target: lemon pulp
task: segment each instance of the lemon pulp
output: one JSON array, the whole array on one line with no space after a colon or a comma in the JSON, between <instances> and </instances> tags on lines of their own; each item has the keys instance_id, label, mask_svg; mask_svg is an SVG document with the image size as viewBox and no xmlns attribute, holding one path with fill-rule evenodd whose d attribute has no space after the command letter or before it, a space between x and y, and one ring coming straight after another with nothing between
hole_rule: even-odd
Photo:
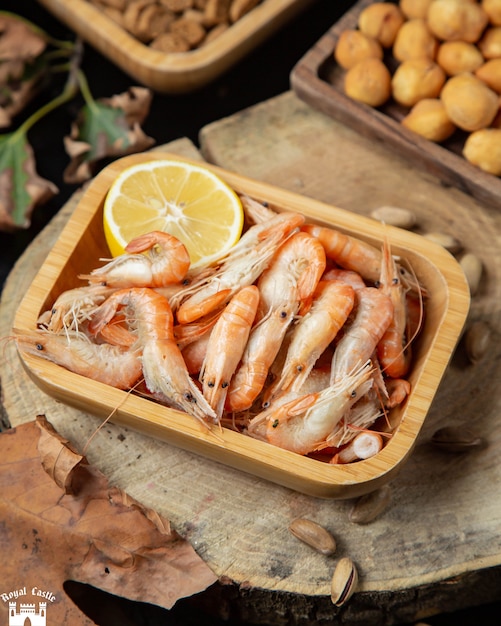
<instances>
[{"instance_id":1,"label":"lemon pulp","mask_svg":"<svg viewBox=\"0 0 501 626\"><path fill-rule=\"evenodd\" d=\"M226 253L239 239L242 231L244 215L242 205L238 196L221 178L208 169L189 162L162 159L136 163L122 171L112 184L105 199L103 218L104 232L111 254L117 256L123 253L127 243L137 236L155 230L167 232L182 241L188 250L193 268L204 265Z\"/></svg>"}]
</instances>

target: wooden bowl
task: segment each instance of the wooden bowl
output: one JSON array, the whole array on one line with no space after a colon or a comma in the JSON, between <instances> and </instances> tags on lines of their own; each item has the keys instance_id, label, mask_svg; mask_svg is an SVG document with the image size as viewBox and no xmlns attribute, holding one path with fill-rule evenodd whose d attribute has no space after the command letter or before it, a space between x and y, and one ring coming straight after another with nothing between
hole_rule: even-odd
<instances>
[{"instance_id":1,"label":"wooden bowl","mask_svg":"<svg viewBox=\"0 0 501 626\"><path fill-rule=\"evenodd\" d=\"M434 143L404 127L400 122L409 110L391 99L379 108L374 108L354 100L344 94L344 71L337 63L334 57L334 51L341 33L349 29L356 29L360 14L373 0L359 0L299 61L293 69L290 76L291 87L298 97L314 108L352 128L364 136L381 141L397 153L408 159L416 167L438 178L443 184L456 187L476 198L479 202L498 207L501 199L501 178L483 171L468 162L461 154L468 133L458 130L448 139L440 144ZM397 65L387 52L385 59L391 72Z\"/></svg>"},{"instance_id":2,"label":"wooden bowl","mask_svg":"<svg viewBox=\"0 0 501 626\"><path fill-rule=\"evenodd\" d=\"M285 450L227 429L204 432L195 419L182 412L166 408L156 403L77 375L41 358L20 352L21 359L30 376L41 389L63 402L103 418L113 413L113 421L222 463L310 495L326 498L349 498L372 491L391 479L410 454L446 367L460 335L469 309L470 297L465 277L458 263L445 249L411 232L404 231L314 200L207 165L236 191L270 203L278 210L290 210L303 213L309 221L332 226L379 246L387 236L395 253L406 259L429 294L424 327L415 345L412 371L409 378L413 388L406 403L391 411L389 420L397 425L396 432L380 453L370 459L346 465L332 465ZM51 307L56 297L66 289L85 284L76 277L98 266L100 257L110 257L103 234L102 221L103 203L112 182L125 167L141 161L162 158L181 158L173 155L153 152L131 155L114 162L93 179L20 304L14 320L14 333L36 328L39 315Z\"/></svg>"},{"instance_id":3,"label":"wooden bowl","mask_svg":"<svg viewBox=\"0 0 501 626\"><path fill-rule=\"evenodd\" d=\"M204 46L184 53L169 54L154 50L141 42L97 8L85 0L38 0L42 5L81 37L133 78L148 87L160 92L171 93L184 93L192 91L207 84L230 68L313 2L313 0L265 0L236 22L216 39Z\"/></svg>"}]
</instances>

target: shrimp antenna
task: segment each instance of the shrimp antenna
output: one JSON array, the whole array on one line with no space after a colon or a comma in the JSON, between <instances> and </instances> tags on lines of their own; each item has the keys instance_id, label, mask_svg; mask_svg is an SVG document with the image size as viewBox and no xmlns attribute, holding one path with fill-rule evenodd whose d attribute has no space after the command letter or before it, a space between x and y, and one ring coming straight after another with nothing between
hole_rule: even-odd
<instances>
[{"instance_id":1,"label":"shrimp antenna","mask_svg":"<svg viewBox=\"0 0 501 626\"><path fill-rule=\"evenodd\" d=\"M116 413L119 409L125 403L131 393L132 394L134 392L135 388L143 382L142 378L131 388L127 391L124 397L120 403L115 406L111 412L93 432L87 440L83 448L82 454L85 455L88 448L93 439L110 420Z\"/></svg>"},{"instance_id":2,"label":"shrimp antenna","mask_svg":"<svg viewBox=\"0 0 501 626\"><path fill-rule=\"evenodd\" d=\"M0 342L3 344L2 351L2 355L5 360L5 352L7 348L9 342L14 341L16 341L17 338L15 334L11 335L7 335L3 337L0 338Z\"/></svg>"}]
</instances>

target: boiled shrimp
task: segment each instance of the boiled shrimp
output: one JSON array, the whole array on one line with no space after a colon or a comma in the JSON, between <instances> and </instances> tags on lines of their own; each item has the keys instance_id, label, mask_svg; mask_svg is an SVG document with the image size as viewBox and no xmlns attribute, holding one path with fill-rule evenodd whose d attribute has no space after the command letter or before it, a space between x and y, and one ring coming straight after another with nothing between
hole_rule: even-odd
<instances>
[{"instance_id":1,"label":"boiled shrimp","mask_svg":"<svg viewBox=\"0 0 501 626\"><path fill-rule=\"evenodd\" d=\"M384 415L383 409L379 403L377 397L373 394L371 389L368 393L350 408L339 422L335 430L329 436L326 440L326 446L337 448L344 446L355 438L361 432L366 431L375 424L378 419Z\"/></svg>"},{"instance_id":2,"label":"boiled shrimp","mask_svg":"<svg viewBox=\"0 0 501 626\"><path fill-rule=\"evenodd\" d=\"M304 221L304 217L297 213L278 213L275 218L265 223L261 223L250 227L244 234L239 241L221 261L220 266L208 275L203 275L199 281L195 276L192 283L178 294L172 303L176 311L177 318L180 323L189 323L209 313L227 301L242 287L253 284L270 262L278 246L290 236Z\"/></svg>"},{"instance_id":3,"label":"boiled shrimp","mask_svg":"<svg viewBox=\"0 0 501 626\"><path fill-rule=\"evenodd\" d=\"M141 376L142 372L140 352L117 346L106 344L97 344L93 342L85 335L81 333L69 332L57 334L39 329L16 334L18 348L30 354L38 356L57 364L75 373L122 390L132 388Z\"/></svg>"},{"instance_id":4,"label":"boiled shrimp","mask_svg":"<svg viewBox=\"0 0 501 626\"><path fill-rule=\"evenodd\" d=\"M156 230L133 239L125 248L125 253L111 260L105 265L79 277L92 283L104 284L110 287L124 288L131 287L162 287L174 283L178 283L183 280L190 266L190 256L185 246L179 239L167 233Z\"/></svg>"},{"instance_id":5,"label":"boiled shrimp","mask_svg":"<svg viewBox=\"0 0 501 626\"><path fill-rule=\"evenodd\" d=\"M373 287L366 287L356 291L356 305L353 318L335 348L331 365L331 384L340 381L346 375L358 368L363 363L370 359L375 350L378 343L391 322L393 313L393 305L388 295Z\"/></svg>"},{"instance_id":6,"label":"boiled shrimp","mask_svg":"<svg viewBox=\"0 0 501 626\"><path fill-rule=\"evenodd\" d=\"M257 311L259 300L259 290L254 284L243 288L235 294L215 324L210 334L206 349L206 355L201 368L200 377L203 393L219 419L221 418L230 382L244 351Z\"/></svg>"},{"instance_id":7,"label":"boiled shrimp","mask_svg":"<svg viewBox=\"0 0 501 626\"><path fill-rule=\"evenodd\" d=\"M295 317L303 307L309 306L314 292L325 267L325 255L321 246L315 239L304 233L298 232L286 241L276 252L268 268L261 275L257 283L260 295L259 313L261 318L252 330L240 364L231 382L227 397L227 409L235 412L248 409L263 389L271 366L278 353L287 330Z\"/></svg>"},{"instance_id":8,"label":"boiled shrimp","mask_svg":"<svg viewBox=\"0 0 501 626\"><path fill-rule=\"evenodd\" d=\"M307 394L277 407L272 403L270 407L251 420L247 429L249 435L285 449L304 455L323 447L324 442L336 428L339 422L354 403L364 396L372 386L371 371L370 363L368 362L355 372L347 376L341 381L317 393Z\"/></svg>"},{"instance_id":9,"label":"boiled shrimp","mask_svg":"<svg viewBox=\"0 0 501 626\"><path fill-rule=\"evenodd\" d=\"M379 453L383 447L383 438L377 431L364 431L359 433L331 459L330 463L335 464L343 464L368 459Z\"/></svg>"},{"instance_id":10,"label":"boiled shrimp","mask_svg":"<svg viewBox=\"0 0 501 626\"><path fill-rule=\"evenodd\" d=\"M411 385L408 380L401 378L388 378L385 383L388 397L385 403L386 408L393 408L403 403L408 396L411 390Z\"/></svg>"},{"instance_id":11,"label":"boiled shrimp","mask_svg":"<svg viewBox=\"0 0 501 626\"><path fill-rule=\"evenodd\" d=\"M246 195L241 195L240 199L247 218L254 224L263 223L268 221L276 217L277 213L266 204L260 202Z\"/></svg>"},{"instance_id":12,"label":"boiled shrimp","mask_svg":"<svg viewBox=\"0 0 501 626\"><path fill-rule=\"evenodd\" d=\"M373 282L379 281L381 271L381 251L376 247L360 239L343 233L333 228L320 226L313 224L306 224L302 226L302 231L306 232L315 237L321 242L325 250L326 256L344 269L355 271L366 280Z\"/></svg>"},{"instance_id":13,"label":"boiled shrimp","mask_svg":"<svg viewBox=\"0 0 501 626\"><path fill-rule=\"evenodd\" d=\"M363 279L358 273L352 270L348 270L340 268L331 268L326 271L322 277L322 280L327 281L339 281L351 286L355 290L363 288L367 286Z\"/></svg>"},{"instance_id":14,"label":"boiled shrimp","mask_svg":"<svg viewBox=\"0 0 501 626\"><path fill-rule=\"evenodd\" d=\"M62 331L73 331L78 332L84 323L88 322L93 313L102 302L112 293L113 289L105 285L98 284L94 285L86 285L70 289L63 292L59 295L50 310L44 312L37 322L48 330L55 333Z\"/></svg>"},{"instance_id":15,"label":"boiled shrimp","mask_svg":"<svg viewBox=\"0 0 501 626\"><path fill-rule=\"evenodd\" d=\"M383 247L383 260L379 285L379 289L390 298L393 306L393 312L391 321L377 345L377 353L380 364L384 373L393 378L403 378L407 373L411 363L411 349L406 340L407 320L407 306L406 291L403 286L396 263L391 253L390 246L387 240Z\"/></svg>"},{"instance_id":16,"label":"boiled shrimp","mask_svg":"<svg viewBox=\"0 0 501 626\"><path fill-rule=\"evenodd\" d=\"M208 419L215 421L216 415L189 374L181 352L175 340L173 326L173 315L167 300L152 289L143 288L117 290L104 302L95 314L89 326L90 331L96 333L113 319L119 309L123 310L131 330L137 334L137 343L142 353L142 370L147 388L154 394L162 394L167 400L194 417L205 425Z\"/></svg>"},{"instance_id":17,"label":"boiled shrimp","mask_svg":"<svg viewBox=\"0 0 501 626\"><path fill-rule=\"evenodd\" d=\"M339 281L326 281L322 280L316 288L311 309L300 319L292 330L292 334L285 361L280 377L270 388L268 398L269 400L278 392L286 391L290 388L294 391L299 390L309 376L312 369L320 356L334 339L346 321L353 307L355 299L355 293L352 287Z\"/></svg>"}]
</instances>

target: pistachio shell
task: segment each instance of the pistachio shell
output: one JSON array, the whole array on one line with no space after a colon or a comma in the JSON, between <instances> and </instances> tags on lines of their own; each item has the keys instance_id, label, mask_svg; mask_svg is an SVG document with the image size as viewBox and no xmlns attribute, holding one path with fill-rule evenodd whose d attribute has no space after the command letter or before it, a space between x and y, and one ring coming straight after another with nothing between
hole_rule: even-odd
<instances>
[{"instance_id":1,"label":"pistachio shell","mask_svg":"<svg viewBox=\"0 0 501 626\"><path fill-rule=\"evenodd\" d=\"M334 571L331 583L331 599L333 604L339 607L345 604L350 598L355 591L358 584L358 572L356 567L352 560L348 557L343 557L338 563Z\"/></svg>"},{"instance_id":2,"label":"pistachio shell","mask_svg":"<svg viewBox=\"0 0 501 626\"><path fill-rule=\"evenodd\" d=\"M324 555L332 555L336 549L336 541L330 532L320 525L308 519L302 518L298 518L289 525L290 532L297 538Z\"/></svg>"},{"instance_id":3,"label":"pistachio shell","mask_svg":"<svg viewBox=\"0 0 501 626\"><path fill-rule=\"evenodd\" d=\"M469 429L458 426L450 426L441 428L435 432L431 439L431 443L436 447L446 452L459 453L468 451L472 449L483 445L483 439Z\"/></svg>"},{"instance_id":4,"label":"pistachio shell","mask_svg":"<svg viewBox=\"0 0 501 626\"><path fill-rule=\"evenodd\" d=\"M466 253L460 260L460 264L466 277L470 290L472 296L476 294L479 285L483 270L483 266L481 261L477 256L472 253Z\"/></svg>"},{"instance_id":5,"label":"pistachio shell","mask_svg":"<svg viewBox=\"0 0 501 626\"><path fill-rule=\"evenodd\" d=\"M482 359L488 351L491 344L491 328L485 321L481 321L474 322L466 331L464 339L466 352L469 359L472 363L476 363Z\"/></svg>"},{"instance_id":6,"label":"pistachio shell","mask_svg":"<svg viewBox=\"0 0 501 626\"><path fill-rule=\"evenodd\" d=\"M456 238L449 234L441 232L429 232L424 235L425 238L438 244L442 246L446 249L452 254L456 254L461 251L462 247L460 243Z\"/></svg>"},{"instance_id":7,"label":"pistachio shell","mask_svg":"<svg viewBox=\"0 0 501 626\"><path fill-rule=\"evenodd\" d=\"M416 223L416 217L414 213L408 209L394 206L382 206L373 210L370 215L374 219L386 224L406 229L411 229Z\"/></svg>"}]
</instances>

